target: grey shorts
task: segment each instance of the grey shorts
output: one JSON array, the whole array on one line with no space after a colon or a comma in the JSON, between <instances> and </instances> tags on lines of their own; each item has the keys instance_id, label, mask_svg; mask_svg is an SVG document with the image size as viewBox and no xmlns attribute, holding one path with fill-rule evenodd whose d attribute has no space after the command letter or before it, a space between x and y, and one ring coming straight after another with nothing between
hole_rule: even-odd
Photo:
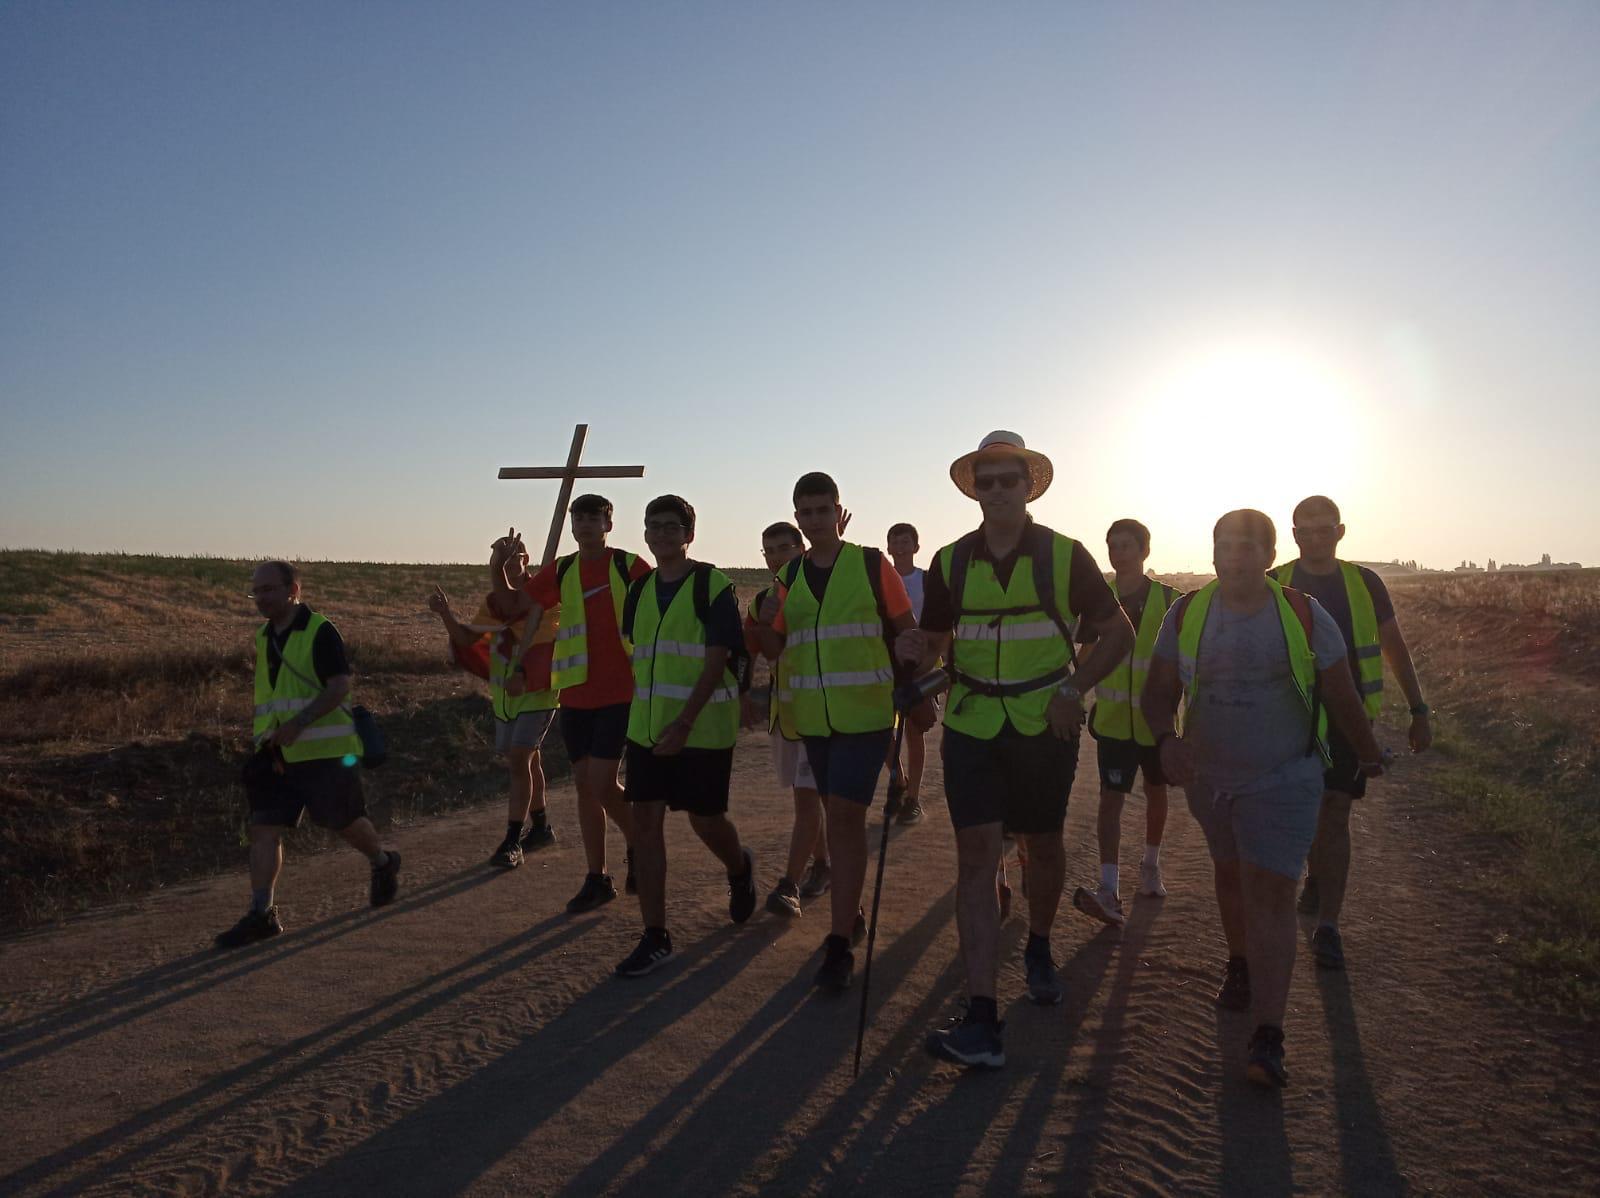
<instances>
[{"instance_id":1,"label":"grey shorts","mask_svg":"<svg viewBox=\"0 0 1600 1198\"><path fill-rule=\"evenodd\" d=\"M522 713L510 720L495 719L495 752L506 753L512 749L539 750L552 723L558 708Z\"/></svg>"},{"instance_id":2,"label":"grey shorts","mask_svg":"<svg viewBox=\"0 0 1600 1198\"><path fill-rule=\"evenodd\" d=\"M1201 785L1191 786L1187 793L1189 809L1203 831L1214 862L1240 861L1298 880L1317 829L1321 797L1321 774L1316 771L1303 781L1295 779L1281 785L1243 794L1223 792Z\"/></svg>"}]
</instances>

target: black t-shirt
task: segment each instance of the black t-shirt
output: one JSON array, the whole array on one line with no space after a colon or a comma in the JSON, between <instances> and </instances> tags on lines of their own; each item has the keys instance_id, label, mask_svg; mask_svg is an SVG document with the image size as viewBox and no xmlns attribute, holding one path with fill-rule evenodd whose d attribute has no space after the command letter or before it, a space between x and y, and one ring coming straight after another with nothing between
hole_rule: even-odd
<instances>
[{"instance_id":1,"label":"black t-shirt","mask_svg":"<svg viewBox=\"0 0 1600 1198\"><path fill-rule=\"evenodd\" d=\"M1147 584L1136 598L1126 595L1118 596L1118 601L1137 635L1145 610L1160 584L1153 579L1146 578ZM1080 622L1077 639L1080 644L1087 645L1093 644L1099 639L1098 633L1084 622ZM1174 588L1167 588L1171 593L1168 608L1180 593Z\"/></svg>"},{"instance_id":2,"label":"black t-shirt","mask_svg":"<svg viewBox=\"0 0 1600 1198\"><path fill-rule=\"evenodd\" d=\"M1065 598L1066 605L1087 626L1108 617L1117 610L1117 600L1091 554L1081 542L1074 541L1069 580L1069 594ZM948 583L942 573L943 554L941 550L927 569L924 581L924 604L920 626L929 632L946 633L954 630L955 614ZM973 554L973 561L990 561L1001 586L1007 586L1021 554L1022 544L1004 559L994 560L981 533ZM1063 597L1058 595L1056 604L1061 605Z\"/></svg>"},{"instance_id":3,"label":"black t-shirt","mask_svg":"<svg viewBox=\"0 0 1600 1198\"><path fill-rule=\"evenodd\" d=\"M1342 571L1337 569L1327 574L1312 574L1297 559L1290 586L1316 599L1336 622L1348 648L1352 671L1359 680L1360 674L1353 631L1353 620ZM1380 627L1395 616L1392 601L1382 580L1376 573L1364 567L1356 566L1371 596L1377 623Z\"/></svg>"},{"instance_id":4,"label":"black t-shirt","mask_svg":"<svg viewBox=\"0 0 1600 1198\"><path fill-rule=\"evenodd\" d=\"M332 623L325 620L314 638L312 652L314 670L319 683L326 688L329 678L352 673L344 642ZM283 648L292 633L305 631L313 613L305 604L299 604L294 619L281 635L269 621L266 630L269 683L275 687Z\"/></svg>"},{"instance_id":5,"label":"black t-shirt","mask_svg":"<svg viewBox=\"0 0 1600 1198\"><path fill-rule=\"evenodd\" d=\"M712 599L704 642L709 646L724 646L733 655L741 654L745 650L743 631L734 588L730 586ZM695 576L692 570L682 578L670 583L656 573L655 584L659 612L663 617L682 586ZM625 630L631 640L633 629L630 627Z\"/></svg>"}]
</instances>

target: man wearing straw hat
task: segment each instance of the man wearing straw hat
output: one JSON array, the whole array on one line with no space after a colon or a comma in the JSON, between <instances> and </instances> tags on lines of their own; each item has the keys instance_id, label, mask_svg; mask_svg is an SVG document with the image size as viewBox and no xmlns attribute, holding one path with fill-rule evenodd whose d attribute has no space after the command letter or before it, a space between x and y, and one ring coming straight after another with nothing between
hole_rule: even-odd
<instances>
[{"instance_id":1,"label":"man wearing straw hat","mask_svg":"<svg viewBox=\"0 0 1600 1198\"><path fill-rule=\"evenodd\" d=\"M930 1053L966 1066L1000 1067L1005 1063L997 1005L1000 910L994 881L1002 852L1002 828L1009 829L1027 846L1029 934L1024 956L1030 999L1048 1006L1063 999L1048 941L1063 889L1065 859L1062 832L1083 720L1082 693L1104 677L1130 649L1134 633L1092 556L1082 544L1032 521L1026 505L1044 493L1054 476L1051 462L1014 432L996 431L950 466L957 488L981 504L981 527L939 550L926 574L922 626L897 638L897 655L926 669L946 654L952 676L942 747L947 803L956 832L958 855L958 927L970 998L965 1016L927 1038ZM1079 618L1098 640L1075 668L1069 628Z\"/></svg>"}]
</instances>

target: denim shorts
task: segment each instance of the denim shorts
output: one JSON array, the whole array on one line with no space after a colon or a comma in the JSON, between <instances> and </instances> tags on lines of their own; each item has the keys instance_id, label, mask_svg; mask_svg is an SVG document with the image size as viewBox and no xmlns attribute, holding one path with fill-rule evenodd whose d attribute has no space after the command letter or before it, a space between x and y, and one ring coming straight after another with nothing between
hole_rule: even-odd
<instances>
[{"instance_id":1,"label":"denim shorts","mask_svg":"<svg viewBox=\"0 0 1600 1198\"><path fill-rule=\"evenodd\" d=\"M1189 809L1204 832L1214 862L1240 861L1298 880L1317 829L1321 801L1322 779L1320 768L1279 777L1273 785L1243 793L1224 792L1198 782L1187 791Z\"/></svg>"}]
</instances>

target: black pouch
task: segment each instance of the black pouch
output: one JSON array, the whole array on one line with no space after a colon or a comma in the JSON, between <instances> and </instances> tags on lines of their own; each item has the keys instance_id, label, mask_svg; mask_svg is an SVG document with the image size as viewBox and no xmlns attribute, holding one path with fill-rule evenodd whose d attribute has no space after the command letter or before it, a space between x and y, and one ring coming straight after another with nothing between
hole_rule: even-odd
<instances>
[{"instance_id":1,"label":"black pouch","mask_svg":"<svg viewBox=\"0 0 1600 1198\"><path fill-rule=\"evenodd\" d=\"M352 718L356 733L362 744L363 749L362 764L364 768L375 769L383 765L387 757L387 746L384 734L375 717L365 705L354 705L351 710Z\"/></svg>"}]
</instances>

